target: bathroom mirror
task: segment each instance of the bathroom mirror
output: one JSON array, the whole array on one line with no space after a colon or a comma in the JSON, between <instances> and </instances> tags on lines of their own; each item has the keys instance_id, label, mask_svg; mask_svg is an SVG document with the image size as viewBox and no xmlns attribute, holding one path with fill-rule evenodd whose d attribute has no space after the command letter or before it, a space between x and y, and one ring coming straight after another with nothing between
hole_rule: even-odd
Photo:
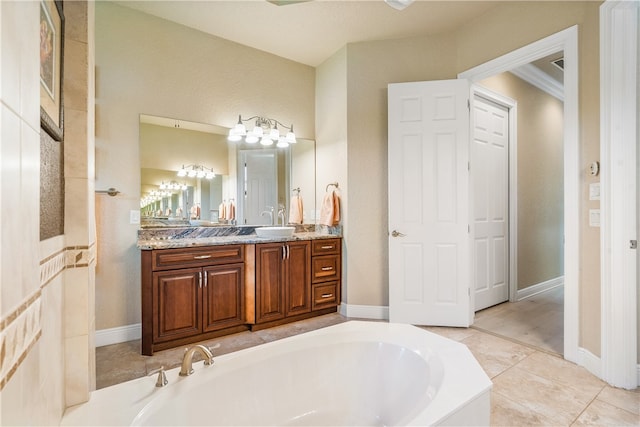
<instances>
[{"instance_id":1,"label":"bathroom mirror","mask_svg":"<svg viewBox=\"0 0 640 427\"><path fill-rule=\"evenodd\" d=\"M228 128L178 119L146 115L140 115L140 130L139 134L141 183L141 226L201 225L265 225L276 223L278 208L284 208L288 218L291 196L299 194L303 201L303 223L314 223L315 209L315 141L298 138L297 143L285 148L265 147L258 144L236 143L227 140Z\"/></svg>"}]
</instances>

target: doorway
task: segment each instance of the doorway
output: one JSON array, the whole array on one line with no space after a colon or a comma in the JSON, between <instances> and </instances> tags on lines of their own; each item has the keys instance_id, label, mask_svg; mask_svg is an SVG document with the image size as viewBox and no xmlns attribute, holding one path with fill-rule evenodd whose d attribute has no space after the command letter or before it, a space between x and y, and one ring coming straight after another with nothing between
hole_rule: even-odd
<instances>
[{"instance_id":1,"label":"doorway","mask_svg":"<svg viewBox=\"0 0 640 427\"><path fill-rule=\"evenodd\" d=\"M578 144L577 131L578 127L577 108L577 28L573 27L462 73L457 77L465 78L477 83L489 77L529 63L559 51L564 51L564 80L565 98L563 106L564 125L563 130L563 197L564 249L562 253L562 262L564 275L563 328L563 354L566 359L576 362L578 357L578 263L579 183ZM517 229L511 228L509 273L511 300L515 299L517 278ZM510 223L515 224L518 210L517 201L516 185L510 185L509 194ZM511 159L510 166L514 165Z\"/></svg>"}]
</instances>

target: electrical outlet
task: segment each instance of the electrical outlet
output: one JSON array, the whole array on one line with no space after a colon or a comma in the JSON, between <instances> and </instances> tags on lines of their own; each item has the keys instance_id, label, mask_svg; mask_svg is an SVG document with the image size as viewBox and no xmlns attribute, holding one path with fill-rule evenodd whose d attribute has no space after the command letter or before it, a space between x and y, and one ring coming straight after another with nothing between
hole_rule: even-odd
<instances>
[{"instance_id":1,"label":"electrical outlet","mask_svg":"<svg viewBox=\"0 0 640 427\"><path fill-rule=\"evenodd\" d=\"M600 209L590 209L589 212L589 225L593 227L600 227Z\"/></svg>"}]
</instances>

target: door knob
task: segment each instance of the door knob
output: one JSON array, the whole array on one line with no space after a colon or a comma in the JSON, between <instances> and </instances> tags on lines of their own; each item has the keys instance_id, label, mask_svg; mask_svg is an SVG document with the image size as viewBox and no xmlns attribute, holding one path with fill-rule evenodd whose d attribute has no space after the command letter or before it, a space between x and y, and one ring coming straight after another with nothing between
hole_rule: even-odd
<instances>
[{"instance_id":1,"label":"door knob","mask_svg":"<svg viewBox=\"0 0 640 427\"><path fill-rule=\"evenodd\" d=\"M399 232L395 230L394 229L391 233L392 237L403 237L406 235L404 234Z\"/></svg>"}]
</instances>

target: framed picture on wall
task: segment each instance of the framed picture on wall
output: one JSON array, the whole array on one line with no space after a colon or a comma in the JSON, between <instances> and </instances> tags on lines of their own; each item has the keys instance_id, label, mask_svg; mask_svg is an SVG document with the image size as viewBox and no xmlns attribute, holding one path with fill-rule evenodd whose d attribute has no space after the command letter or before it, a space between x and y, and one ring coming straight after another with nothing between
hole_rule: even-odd
<instances>
[{"instance_id":1,"label":"framed picture on wall","mask_svg":"<svg viewBox=\"0 0 640 427\"><path fill-rule=\"evenodd\" d=\"M40 103L41 126L55 141L63 141L63 90L62 86L63 78L64 20L62 0L41 0L40 5Z\"/></svg>"}]
</instances>

